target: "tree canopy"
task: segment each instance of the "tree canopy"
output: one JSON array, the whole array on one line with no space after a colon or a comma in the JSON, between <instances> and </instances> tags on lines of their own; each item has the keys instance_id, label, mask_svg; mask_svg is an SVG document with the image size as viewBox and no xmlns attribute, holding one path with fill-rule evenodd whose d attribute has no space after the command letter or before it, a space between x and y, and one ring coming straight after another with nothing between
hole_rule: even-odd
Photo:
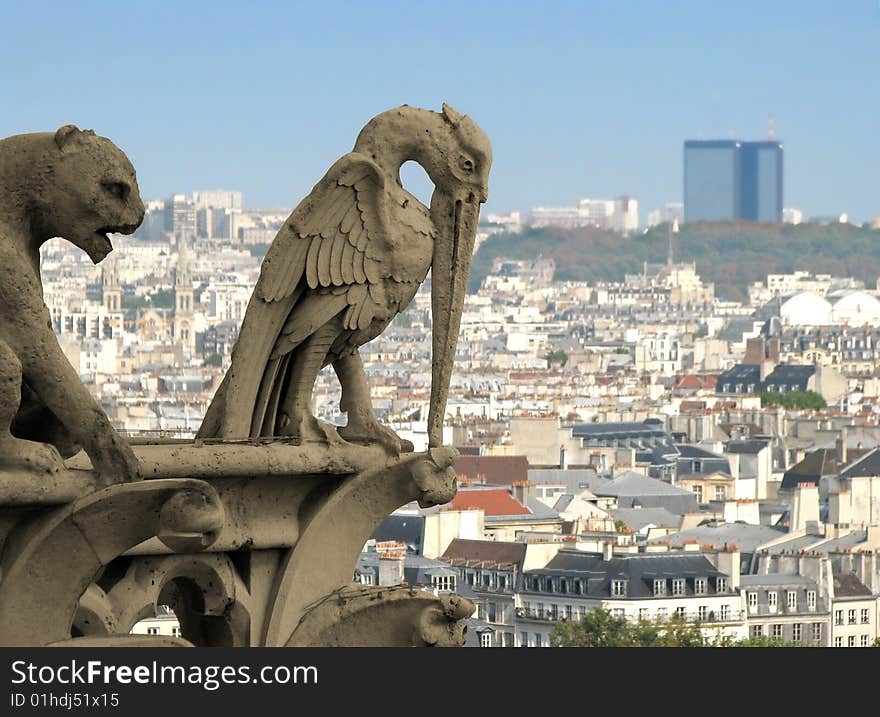
<instances>
[{"instance_id":1,"label":"tree canopy","mask_svg":"<svg viewBox=\"0 0 880 717\"><path fill-rule=\"evenodd\" d=\"M801 646L801 643L791 643L764 637L755 637L739 640L727 638L710 638L703 634L698 623L690 623L677 619L664 622L630 622L624 617L615 617L609 610L598 608L588 611L580 621L563 621L556 623L550 636L550 645L556 647L770 647Z\"/></svg>"},{"instance_id":2,"label":"tree canopy","mask_svg":"<svg viewBox=\"0 0 880 717\"><path fill-rule=\"evenodd\" d=\"M674 257L676 261L693 262L704 281L715 284L717 296L738 301L746 298L748 285L765 279L767 273L782 273L800 270L857 278L873 284L880 272L880 230L846 224L763 224L744 222L697 222L682 224L674 239ZM482 243L472 265L470 287L475 292L497 258L520 260L541 256L556 260L556 280L599 281L623 281L625 274L641 273L644 263L662 263L666 261L669 242L669 225L663 224L627 237L593 227L568 230L557 228L528 228L517 234L499 234L491 236Z\"/></svg>"},{"instance_id":3,"label":"tree canopy","mask_svg":"<svg viewBox=\"0 0 880 717\"><path fill-rule=\"evenodd\" d=\"M813 391L793 391L784 393L773 391L763 391L758 394L760 398L762 407L773 406L781 406L787 409L821 409L826 407L826 401L821 395Z\"/></svg>"}]
</instances>

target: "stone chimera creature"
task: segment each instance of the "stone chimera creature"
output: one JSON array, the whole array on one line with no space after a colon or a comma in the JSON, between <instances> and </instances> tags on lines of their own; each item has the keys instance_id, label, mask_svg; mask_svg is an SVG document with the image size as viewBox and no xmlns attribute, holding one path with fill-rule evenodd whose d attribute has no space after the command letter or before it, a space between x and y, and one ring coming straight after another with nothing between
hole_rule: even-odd
<instances>
[{"instance_id":1,"label":"stone chimera creature","mask_svg":"<svg viewBox=\"0 0 880 717\"><path fill-rule=\"evenodd\" d=\"M83 447L104 484L134 480L138 476L137 461L128 443L113 429L105 413L85 389L57 342L42 295L39 248L48 238L63 237L86 252L92 261L98 264L112 249L108 233L131 234L143 220L144 212L134 170L124 153L107 139L68 124L56 132L19 135L0 140L0 467L34 472L58 470L62 458Z\"/></svg>"}]
</instances>

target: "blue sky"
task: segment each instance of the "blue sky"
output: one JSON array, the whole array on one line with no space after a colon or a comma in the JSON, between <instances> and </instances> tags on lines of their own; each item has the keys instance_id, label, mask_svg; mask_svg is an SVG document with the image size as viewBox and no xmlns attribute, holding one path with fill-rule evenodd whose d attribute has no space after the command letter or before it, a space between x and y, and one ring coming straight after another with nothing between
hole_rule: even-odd
<instances>
[{"instance_id":1,"label":"blue sky","mask_svg":"<svg viewBox=\"0 0 880 717\"><path fill-rule=\"evenodd\" d=\"M681 146L684 138L765 137L770 113L786 150L786 204L816 215L847 211L858 220L880 215L880 93L880 4L878 0L729 2L632 0L515 2L394 0L315 2L184 0L74 3L0 0L4 25L0 47L0 137L75 123L111 138L134 160L144 198L208 188L240 188L248 206L290 207L306 194L336 158L350 149L361 126L376 113L404 103L438 109L443 100L478 120L493 141L495 155L488 210L502 211L573 202L578 196L637 195L643 214L664 202L681 200ZM421 195L418 175L406 172Z\"/></svg>"}]
</instances>

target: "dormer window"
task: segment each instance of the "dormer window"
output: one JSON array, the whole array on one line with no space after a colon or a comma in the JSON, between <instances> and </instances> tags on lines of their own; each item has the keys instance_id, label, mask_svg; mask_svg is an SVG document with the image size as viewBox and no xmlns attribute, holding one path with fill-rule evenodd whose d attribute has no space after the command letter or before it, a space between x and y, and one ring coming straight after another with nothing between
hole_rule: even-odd
<instances>
[{"instance_id":1,"label":"dormer window","mask_svg":"<svg viewBox=\"0 0 880 717\"><path fill-rule=\"evenodd\" d=\"M611 580L611 596L625 597L627 594L627 580Z\"/></svg>"},{"instance_id":2,"label":"dormer window","mask_svg":"<svg viewBox=\"0 0 880 717\"><path fill-rule=\"evenodd\" d=\"M722 593L727 591L727 578L723 577L717 577L716 580L716 592Z\"/></svg>"},{"instance_id":3,"label":"dormer window","mask_svg":"<svg viewBox=\"0 0 880 717\"><path fill-rule=\"evenodd\" d=\"M787 606L789 610L795 610L797 607L797 592L792 590L787 591Z\"/></svg>"},{"instance_id":4,"label":"dormer window","mask_svg":"<svg viewBox=\"0 0 880 717\"><path fill-rule=\"evenodd\" d=\"M672 579L672 594L675 596L680 596L685 595L685 579Z\"/></svg>"},{"instance_id":5,"label":"dormer window","mask_svg":"<svg viewBox=\"0 0 880 717\"><path fill-rule=\"evenodd\" d=\"M777 592L773 591L768 593L768 609L773 612L775 612L777 608Z\"/></svg>"},{"instance_id":6,"label":"dormer window","mask_svg":"<svg viewBox=\"0 0 880 717\"><path fill-rule=\"evenodd\" d=\"M749 612L753 612L757 611L758 605L758 592L747 592L747 599Z\"/></svg>"},{"instance_id":7,"label":"dormer window","mask_svg":"<svg viewBox=\"0 0 880 717\"><path fill-rule=\"evenodd\" d=\"M807 602L807 606L809 610L816 610L816 591L811 590L807 592L806 596Z\"/></svg>"},{"instance_id":8,"label":"dormer window","mask_svg":"<svg viewBox=\"0 0 880 717\"><path fill-rule=\"evenodd\" d=\"M654 596L665 596L667 593L666 579L655 579L653 582L653 592Z\"/></svg>"},{"instance_id":9,"label":"dormer window","mask_svg":"<svg viewBox=\"0 0 880 717\"><path fill-rule=\"evenodd\" d=\"M707 594L707 578L695 578L694 583L694 593L698 595Z\"/></svg>"}]
</instances>

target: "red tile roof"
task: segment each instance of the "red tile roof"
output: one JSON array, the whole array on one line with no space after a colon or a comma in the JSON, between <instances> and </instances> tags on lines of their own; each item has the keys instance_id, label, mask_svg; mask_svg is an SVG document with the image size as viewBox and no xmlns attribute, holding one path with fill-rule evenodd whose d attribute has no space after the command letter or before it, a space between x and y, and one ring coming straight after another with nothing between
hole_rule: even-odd
<instances>
[{"instance_id":1,"label":"red tile roof","mask_svg":"<svg viewBox=\"0 0 880 717\"><path fill-rule=\"evenodd\" d=\"M531 512L518 501L504 488L480 489L474 489L460 488L454 499L448 505L449 509L458 510L483 509L485 516L527 515Z\"/></svg>"}]
</instances>

